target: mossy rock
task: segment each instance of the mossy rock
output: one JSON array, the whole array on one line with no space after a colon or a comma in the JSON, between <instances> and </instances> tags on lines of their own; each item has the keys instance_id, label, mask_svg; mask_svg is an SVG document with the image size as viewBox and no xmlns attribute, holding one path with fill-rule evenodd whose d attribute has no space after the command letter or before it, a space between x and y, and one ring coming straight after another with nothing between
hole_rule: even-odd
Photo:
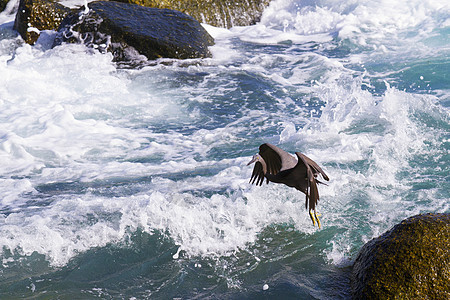
<instances>
[{"instance_id":1,"label":"mossy rock","mask_svg":"<svg viewBox=\"0 0 450 300\"><path fill-rule=\"evenodd\" d=\"M130 61L136 56L136 51L151 60L163 57L181 59L210 57L208 46L214 45L214 40L201 25L198 21L187 15L178 11L145 7L137 5L110 1L98 1L89 3L87 14L84 8L66 17L62 23L55 41L55 46L65 42L83 43L88 47L113 53L115 61Z\"/></svg>"},{"instance_id":2,"label":"mossy rock","mask_svg":"<svg viewBox=\"0 0 450 300\"><path fill-rule=\"evenodd\" d=\"M48 0L21 0L19 6L14 25L14 29L18 31L27 44L34 44L37 40L39 36L39 32L42 30L57 30L65 16L72 10L58 3Z\"/></svg>"},{"instance_id":3,"label":"mossy rock","mask_svg":"<svg viewBox=\"0 0 450 300\"><path fill-rule=\"evenodd\" d=\"M269 4L270 0L183 0L179 1L171 0L118 0L118 1L137 4L148 7L164 8L178 10L191 16L200 22L219 27L229 28L235 26L246 26L254 24L259 21L264 10Z\"/></svg>"},{"instance_id":4,"label":"mossy rock","mask_svg":"<svg viewBox=\"0 0 450 300\"><path fill-rule=\"evenodd\" d=\"M352 290L354 299L450 299L450 214L425 214L411 217L403 221L381 236L370 241L364 245L357 257L353 267L353 275Z\"/></svg>"}]
</instances>

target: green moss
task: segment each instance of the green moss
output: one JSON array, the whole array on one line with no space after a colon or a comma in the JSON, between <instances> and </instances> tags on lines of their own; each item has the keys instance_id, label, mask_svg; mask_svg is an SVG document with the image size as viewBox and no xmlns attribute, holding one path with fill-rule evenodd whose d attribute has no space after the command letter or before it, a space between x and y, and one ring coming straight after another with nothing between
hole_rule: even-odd
<instances>
[{"instance_id":1,"label":"green moss","mask_svg":"<svg viewBox=\"0 0 450 300\"><path fill-rule=\"evenodd\" d=\"M29 30L33 28L37 29L37 31L46 30L57 30L63 19L71 10L68 8L58 3L48 0L21 0L15 22L14 27L21 35L25 42L33 45L39 37L39 33L34 30Z\"/></svg>"},{"instance_id":2,"label":"green moss","mask_svg":"<svg viewBox=\"0 0 450 300\"><path fill-rule=\"evenodd\" d=\"M162 8L166 8L180 11L189 15L198 21L204 23L219 27L224 27L229 28L233 26L247 26L256 23L260 18L264 9L269 4L270 0L190 0L183 0L179 1L169 0L117 0L123 2L137 4L148 7Z\"/></svg>"},{"instance_id":3,"label":"green moss","mask_svg":"<svg viewBox=\"0 0 450 300\"><path fill-rule=\"evenodd\" d=\"M412 217L403 221L392 229L381 236L367 243L361 250L355 262L353 270L353 296L357 299L450 299L450 214L427 214Z\"/></svg>"}]
</instances>

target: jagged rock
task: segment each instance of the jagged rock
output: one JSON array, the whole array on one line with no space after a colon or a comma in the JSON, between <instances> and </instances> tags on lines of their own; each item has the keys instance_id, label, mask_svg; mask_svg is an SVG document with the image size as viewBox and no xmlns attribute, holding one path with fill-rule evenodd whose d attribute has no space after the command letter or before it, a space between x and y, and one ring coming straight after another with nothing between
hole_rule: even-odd
<instances>
[{"instance_id":1,"label":"jagged rock","mask_svg":"<svg viewBox=\"0 0 450 300\"><path fill-rule=\"evenodd\" d=\"M115 61L129 60L128 53L137 51L149 59L154 59L162 57L183 59L190 58L202 58L210 56L208 46L214 45L214 41L198 21L183 13L173 10L152 8L117 2L99 1L88 3L89 10L83 8L65 18L61 25L55 41L55 46L65 42L83 42L89 47L98 49L102 51L109 51L113 53Z\"/></svg>"},{"instance_id":2,"label":"jagged rock","mask_svg":"<svg viewBox=\"0 0 450 300\"><path fill-rule=\"evenodd\" d=\"M165 8L177 10L185 13L191 16L200 22L219 27L229 28L235 26L245 26L252 25L259 21L264 10L268 5L271 0L183 0L179 1L171 0L117 0L122 2L138 4L148 7Z\"/></svg>"},{"instance_id":3,"label":"jagged rock","mask_svg":"<svg viewBox=\"0 0 450 300\"><path fill-rule=\"evenodd\" d=\"M27 44L34 44L38 38L41 30L57 30L65 16L72 10L58 3L48 0L21 0L19 6L14 25L14 29L18 31Z\"/></svg>"},{"instance_id":4,"label":"jagged rock","mask_svg":"<svg viewBox=\"0 0 450 300\"><path fill-rule=\"evenodd\" d=\"M352 290L354 299L450 299L450 214L426 214L411 217L403 221L381 236L366 243L360 251L353 266L353 275Z\"/></svg>"}]
</instances>

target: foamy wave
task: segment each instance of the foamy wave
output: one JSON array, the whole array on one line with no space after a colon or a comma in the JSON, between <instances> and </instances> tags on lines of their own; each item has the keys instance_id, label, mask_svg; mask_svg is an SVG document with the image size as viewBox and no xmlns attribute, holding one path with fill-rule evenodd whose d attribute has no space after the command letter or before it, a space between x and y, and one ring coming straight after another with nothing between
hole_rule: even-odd
<instances>
[{"instance_id":1,"label":"foamy wave","mask_svg":"<svg viewBox=\"0 0 450 300\"><path fill-rule=\"evenodd\" d=\"M434 155L429 152L428 144L439 136L446 135L439 127L430 131L417 119L417 115L430 115L436 120L444 118L446 112L441 110L434 96L407 93L388 86L384 95L375 96L361 89L361 81L344 75L340 79L317 85L315 94L326 103L319 118L313 120L304 128L297 130L289 123L285 124L285 128L281 134L281 142L295 145L298 150L307 145L308 155L323 165L331 180L329 186L321 189L321 200L319 210L327 212L322 224L347 228L348 232L332 241L325 253L330 261L337 264L348 264L348 258L356 254L357 249L352 247L356 241L363 243L382 233L399 221L411 215L431 210L442 211L449 210L445 199L434 199L432 190L425 193L411 191L411 184L419 170L411 171L411 163L416 157ZM424 201L423 205L416 203L416 197Z\"/></svg>"},{"instance_id":2,"label":"foamy wave","mask_svg":"<svg viewBox=\"0 0 450 300\"><path fill-rule=\"evenodd\" d=\"M13 213L1 219L1 230L0 244L11 252L29 256L35 251L45 255L53 266L64 266L74 256L93 247L102 247L109 243L118 242L139 228L151 234L155 230L169 233L171 237L189 256L228 255L235 251L245 248L248 243L254 242L262 228L273 223L295 221L303 225L310 222L305 215L299 219L304 205L297 205L294 194L292 200L286 199L278 187L273 187L268 190L264 188L251 192L239 193L229 196L216 194L209 197L194 196L190 193L170 193L150 192L145 194L105 199L88 194L83 196L60 199L49 207L41 210L39 214L28 214L26 210L19 213ZM184 182L178 182L181 186Z\"/></svg>"},{"instance_id":3,"label":"foamy wave","mask_svg":"<svg viewBox=\"0 0 450 300\"><path fill-rule=\"evenodd\" d=\"M277 0L271 2L264 12L260 23L255 26L244 28L232 28L233 32L243 40L264 43L277 43L285 41L290 41L294 43L305 43L309 42L328 43L337 37L341 40L346 40L361 47L367 47L372 51L377 50L382 53L388 51L391 47L397 49L401 45L405 45L405 39L410 45L412 41L419 41L434 29L445 25L450 9L450 5L445 1L381 1L363 1L343 3L334 1L311 1ZM421 35L407 34L409 32L416 32L420 26Z\"/></svg>"}]
</instances>

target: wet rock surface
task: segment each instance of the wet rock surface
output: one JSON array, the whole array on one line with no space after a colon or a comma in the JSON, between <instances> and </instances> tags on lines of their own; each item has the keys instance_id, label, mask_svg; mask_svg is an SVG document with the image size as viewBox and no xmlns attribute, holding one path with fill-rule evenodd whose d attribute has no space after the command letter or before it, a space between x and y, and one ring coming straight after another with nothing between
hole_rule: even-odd
<instances>
[{"instance_id":1,"label":"wet rock surface","mask_svg":"<svg viewBox=\"0 0 450 300\"><path fill-rule=\"evenodd\" d=\"M34 44L37 40L41 30L57 30L65 16L71 12L71 9L60 4L49 0L21 0L19 6L14 25L14 29L18 31L27 44Z\"/></svg>"},{"instance_id":2,"label":"wet rock surface","mask_svg":"<svg viewBox=\"0 0 450 300\"><path fill-rule=\"evenodd\" d=\"M229 28L235 26L246 26L254 24L259 21L264 10L269 4L271 0L183 0L179 1L169 0L118 0L122 2L139 4L148 7L165 8L177 10L185 13L191 16L200 22L219 27Z\"/></svg>"},{"instance_id":3,"label":"wet rock surface","mask_svg":"<svg viewBox=\"0 0 450 300\"><path fill-rule=\"evenodd\" d=\"M177 11L165 9L150 8L137 5L115 2L99 1L89 3L89 10L84 8L66 17L62 23L55 41L55 46L65 42L81 42L92 48L96 48L103 52L108 51L113 53L115 61L129 60L137 53L144 55L150 60L162 57L184 59L210 57L208 46L214 45L214 40L206 31L199 22L187 15Z\"/></svg>"},{"instance_id":4,"label":"wet rock surface","mask_svg":"<svg viewBox=\"0 0 450 300\"><path fill-rule=\"evenodd\" d=\"M352 295L354 299L450 299L450 214L425 214L411 217L403 221L381 236L370 241L360 250L353 267Z\"/></svg>"}]
</instances>

